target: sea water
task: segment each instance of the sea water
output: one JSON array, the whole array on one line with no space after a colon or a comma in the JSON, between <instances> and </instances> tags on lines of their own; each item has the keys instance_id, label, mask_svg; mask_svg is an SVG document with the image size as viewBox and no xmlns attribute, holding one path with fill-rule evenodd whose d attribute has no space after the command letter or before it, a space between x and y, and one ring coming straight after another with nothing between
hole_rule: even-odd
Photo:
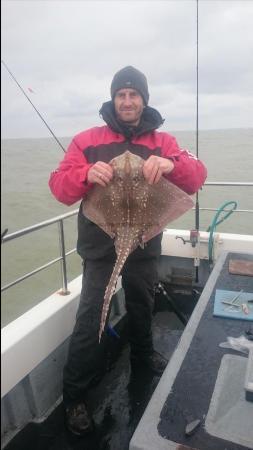
<instances>
[{"instance_id":1,"label":"sea water","mask_svg":"<svg viewBox=\"0 0 253 450\"><path fill-rule=\"evenodd\" d=\"M79 202L69 207L56 201L49 190L48 183L50 172L56 168L64 153L53 138L44 138L40 139L14 139L2 140L2 218L1 233L6 229L10 233L79 208ZM199 131L199 157L208 168L208 181L237 181L244 182L253 181L253 129L232 129L226 130ZM46 263L50 260L60 256L60 251L57 224L41 230L2 245L2 286ZM60 289L62 276L60 266L56 264L2 293L2 326L7 324L52 293ZM206 186L199 193L200 207L218 208L226 201L237 201L237 209L253 210L253 187L220 187ZM234 213L218 227L217 231L230 233L253 234L253 213ZM186 148L196 155L196 133L189 131L170 132L176 137L181 148ZM75 247L77 235L76 216L65 220L66 244L67 251ZM81 273L81 258L75 254L67 258L68 282ZM195 227L194 212L190 211L178 220L170 224L170 228L190 229ZM215 212L200 211L200 230L206 230L214 218ZM66 149L71 138L60 139Z\"/></svg>"}]
</instances>

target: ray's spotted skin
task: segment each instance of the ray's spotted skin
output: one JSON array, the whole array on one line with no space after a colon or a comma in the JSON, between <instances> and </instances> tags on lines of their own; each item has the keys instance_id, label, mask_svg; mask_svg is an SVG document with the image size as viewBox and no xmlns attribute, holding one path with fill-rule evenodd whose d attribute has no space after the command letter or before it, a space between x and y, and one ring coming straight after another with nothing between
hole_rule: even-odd
<instances>
[{"instance_id":1,"label":"ray's spotted skin","mask_svg":"<svg viewBox=\"0 0 253 450\"><path fill-rule=\"evenodd\" d=\"M167 224L179 217L193 206L193 201L187 194L163 177L155 184L149 185L143 176L143 168L144 160L138 156L128 151L110 161L113 168L113 178L107 186L94 185L83 202L83 213L86 217L104 230L114 241L117 257L111 277L105 291L99 334L100 342L105 325L111 301L119 275L127 258L139 245L143 248L144 244L162 231Z\"/></svg>"}]
</instances>

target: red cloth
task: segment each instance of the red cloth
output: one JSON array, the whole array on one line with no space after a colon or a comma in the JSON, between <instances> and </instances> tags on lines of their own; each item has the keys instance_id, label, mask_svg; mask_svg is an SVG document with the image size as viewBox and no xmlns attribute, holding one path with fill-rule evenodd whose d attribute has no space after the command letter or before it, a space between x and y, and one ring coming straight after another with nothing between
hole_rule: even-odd
<instances>
[{"instance_id":1,"label":"red cloth","mask_svg":"<svg viewBox=\"0 0 253 450\"><path fill-rule=\"evenodd\" d=\"M94 162L99 160L107 162L114 157L124 152L126 149L147 159L152 153L165 158L172 159L175 166L172 172L166 176L173 183L190 195L195 193L203 184L207 175L207 171L204 165L201 161L197 160L195 156L186 150L180 149L175 138L169 134L164 132L153 131L137 136L132 137L131 140L127 140L122 134L114 132L108 125L89 129L75 136L69 146L64 158L60 163L58 168L51 173L49 184L51 190L56 199L67 205L71 205L83 198L92 185L87 182L87 173ZM116 147L117 155L114 152Z\"/></svg>"}]
</instances>

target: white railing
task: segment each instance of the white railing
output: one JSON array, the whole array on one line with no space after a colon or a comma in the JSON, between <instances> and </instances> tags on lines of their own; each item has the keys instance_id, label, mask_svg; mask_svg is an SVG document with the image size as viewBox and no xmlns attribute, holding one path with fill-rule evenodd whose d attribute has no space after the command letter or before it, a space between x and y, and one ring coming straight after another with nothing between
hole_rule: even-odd
<instances>
[{"instance_id":1,"label":"white railing","mask_svg":"<svg viewBox=\"0 0 253 450\"><path fill-rule=\"evenodd\" d=\"M59 229L60 251L60 256L24 275L1 288L2 292L19 283L41 271L56 263L61 262L62 272L62 289L61 293L66 296L69 292L67 282L67 274L66 257L75 252L76 252L76 248L66 252L65 249L64 220L78 213L78 209L73 211L56 217L34 225L10 234L5 234L2 238L2 244L6 243L10 241L38 230L49 226L58 222ZM219 181L217 182L206 182L204 186L224 186L253 187L253 182L227 182ZM243 213L253 213L253 210L249 209L237 209L232 212ZM218 211L214 208L199 208L200 211Z\"/></svg>"}]
</instances>

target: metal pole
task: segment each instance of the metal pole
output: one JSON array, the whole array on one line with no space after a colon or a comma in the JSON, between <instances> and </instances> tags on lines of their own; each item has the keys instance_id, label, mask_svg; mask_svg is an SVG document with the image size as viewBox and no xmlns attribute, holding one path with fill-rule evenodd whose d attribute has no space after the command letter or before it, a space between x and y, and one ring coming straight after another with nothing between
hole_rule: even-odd
<instances>
[{"instance_id":1,"label":"metal pole","mask_svg":"<svg viewBox=\"0 0 253 450\"><path fill-rule=\"evenodd\" d=\"M62 289L59 293L63 295L67 295L71 292L69 290L68 292L67 281L67 272L66 263L65 244L64 233L63 220L60 220L59 223L59 231L60 249L62 261L61 265L62 269L62 273L63 285Z\"/></svg>"},{"instance_id":2,"label":"metal pole","mask_svg":"<svg viewBox=\"0 0 253 450\"><path fill-rule=\"evenodd\" d=\"M198 0L196 2L196 17L197 21L196 32L196 156L198 159L199 153L199 103L198 99L199 89L199 83L198 76L199 78L198 65L198 30ZM199 199L198 190L196 194L195 218L195 229L197 232L197 236L196 255L194 263L195 263L195 282L198 283L199 279L199 271L198 269L200 261L199 256L199 248L200 244L199 239Z\"/></svg>"}]
</instances>

